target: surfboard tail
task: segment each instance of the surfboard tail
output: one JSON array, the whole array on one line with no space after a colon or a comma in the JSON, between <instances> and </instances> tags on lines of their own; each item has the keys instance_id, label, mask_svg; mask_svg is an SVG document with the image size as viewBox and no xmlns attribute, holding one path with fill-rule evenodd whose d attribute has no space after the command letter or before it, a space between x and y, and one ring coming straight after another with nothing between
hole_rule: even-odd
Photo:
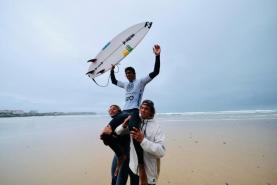
<instances>
[{"instance_id":1,"label":"surfboard tail","mask_svg":"<svg viewBox=\"0 0 277 185\"><path fill-rule=\"evenodd\" d=\"M145 22L147 21L136 24L128 28L120 33L104 46L102 50L98 53L94 59L87 60L89 61L87 62L91 62L88 72L85 74L89 76L89 77L93 79L96 77L101 75L110 70L111 66L114 65L118 64L118 63L132 52L136 46L140 43L145 36L153 25L153 23L149 21Z\"/></svg>"}]
</instances>

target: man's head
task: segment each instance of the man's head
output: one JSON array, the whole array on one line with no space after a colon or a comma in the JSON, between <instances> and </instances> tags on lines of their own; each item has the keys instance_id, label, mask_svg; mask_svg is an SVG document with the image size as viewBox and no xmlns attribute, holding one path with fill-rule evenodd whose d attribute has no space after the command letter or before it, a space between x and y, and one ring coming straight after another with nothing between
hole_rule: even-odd
<instances>
[{"instance_id":1,"label":"man's head","mask_svg":"<svg viewBox=\"0 0 277 185\"><path fill-rule=\"evenodd\" d=\"M117 105L111 105L109 108L108 112L111 117L113 117L119 113L121 112L121 110L119 106Z\"/></svg>"},{"instance_id":2,"label":"man's head","mask_svg":"<svg viewBox=\"0 0 277 185\"><path fill-rule=\"evenodd\" d=\"M135 70L133 67L129 67L125 68L125 70L126 78L130 81L132 81L136 79L136 75Z\"/></svg>"},{"instance_id":3,"label":"man's head","mask_svg":"<svg viewBox=\"0 0 277 185\"><path fill-rule=\"evenodd\" d=\"M140 112L142 119L151 119L153 118L155 114L155 110L154 103L150 100L144 100L141 104L140 108Z\"/></svg>"}]
</instances>

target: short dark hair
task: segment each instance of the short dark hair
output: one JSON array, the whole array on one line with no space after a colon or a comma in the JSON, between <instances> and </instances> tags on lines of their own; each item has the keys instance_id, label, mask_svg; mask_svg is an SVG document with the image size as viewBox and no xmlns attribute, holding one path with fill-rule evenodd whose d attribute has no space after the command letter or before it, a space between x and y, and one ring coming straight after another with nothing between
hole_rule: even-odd
<instances>
[{"instance_id":1,"label":"short dark hair","mask_svg":"<svg viewBox=\"0 0 277 185\"><path fill-rule=\"evenodd\" d=\"M144 100L141 104L141 105L145 105L149 107L152 114L151 113L151 118L153 118L155 114L155 109L153 101L149 100Z\"/></svg>"},{"instance_id":2,"label":"short dark hair","mask_svg":"<svg viewBox=\"0 0 277 185\"><path fill-rule=\"evenodd\" d=\"M121 108L117 105L114 104L109 106L112 107L112 106L116 107L117 110L118 108L118 113L121 113L122 112Z\"/></svg>"},{"instance_id":3,"label":"short dark hair","mask_svg":"<svg viewBox=\"0 0 277 185\"><path fill-rule=\"evenodd\" d=\"M136 75L135 70L133 67L126 67L125 70L125 74L127 71L131 71L134 75L135 73Z\"/></svg>"}]
</instances>

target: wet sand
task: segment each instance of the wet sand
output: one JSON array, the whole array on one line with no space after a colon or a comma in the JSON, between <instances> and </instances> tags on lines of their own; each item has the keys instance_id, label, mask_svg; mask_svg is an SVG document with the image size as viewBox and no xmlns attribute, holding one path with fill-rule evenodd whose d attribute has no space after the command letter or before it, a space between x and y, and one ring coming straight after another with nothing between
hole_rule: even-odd
<instances>
[{"instance_id":1,"label":"wet sand","mask_svg":"<svg viewBox=\"0 0 277 185\"><path fill-rule=\"evenodd\" d=\"M209 185L272 185L277 184L277 124L276 120L235 120L231 121L205 121L205 123L200 121L175 123L175 128L167 128L167 154L163 160L162 172L160 178L160 184L168 184Z\"/></svg>"},{"instance_id":2,"label":"wet sand","mask_svg":"<svg viewBox=\"0 0 277 185\"><path fill-rule=\"evenodd\" d=\"M161 172L158 184L183 185L272 185L277 184L277 119L241 120L210 120L192 121L159 119L166 136L166 155L162 160ZM17 118L0 119L0 185L92 185L97 184L101 185L110 184L110 166L113 154L109 148L103 145L99 138L101 129L109 119L108 117L102 118L74 116L70 117Z\"/></svg>"}]
</instances>

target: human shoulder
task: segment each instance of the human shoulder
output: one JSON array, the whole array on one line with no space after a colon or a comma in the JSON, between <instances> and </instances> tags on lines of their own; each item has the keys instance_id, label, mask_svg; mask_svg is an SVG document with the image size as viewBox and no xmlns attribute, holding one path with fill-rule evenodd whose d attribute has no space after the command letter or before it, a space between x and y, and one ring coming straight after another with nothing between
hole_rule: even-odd
<instances>
[{"instance_id":1,"label":"human shoulder","mask_svg":"<svg viewBox=\"0 0 277 185\"><path fill-rule=\"evenodd\" d=\"M123 88L125 88L128 83L128 82L117 81L117 86Z\"/></svg>"},{"instance_id":2,"label":"human shoulder","mask_svg":"<svg viewBox=\"0 0 277 185\"><path fill-rule=\"evenodd\" d=\"M148 75L144 77L139 79L138 82L138 83L146 85L146 84L152 80L152 78Z\"/></svg>"}]
</instances>

